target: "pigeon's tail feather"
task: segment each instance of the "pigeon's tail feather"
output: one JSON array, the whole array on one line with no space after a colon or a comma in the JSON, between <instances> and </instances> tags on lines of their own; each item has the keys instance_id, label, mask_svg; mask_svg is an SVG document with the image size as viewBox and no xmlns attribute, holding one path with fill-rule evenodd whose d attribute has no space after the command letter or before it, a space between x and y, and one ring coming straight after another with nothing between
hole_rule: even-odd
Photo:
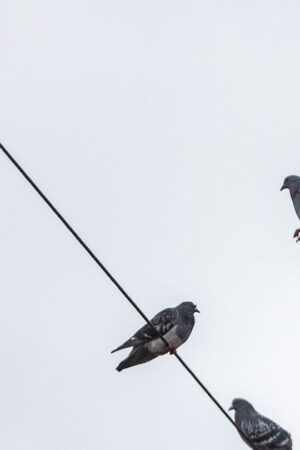
<instances>
[{"instance_id":1,"label":"pigeon's tail feather","mask_svg":"<svg viewBox=\"0 0 300 450\"><path fill-rule=\"evenodd\" d=\"M115 349L110 352L113 353L119 351L119 350L127 348L133 346L133 339L131 338L129 339L121 345Z\"/></svg>"},{"instance_id":2,"label":"pigeon's tail feather","mask_svg":"<svg viewBox=\"0 0 300 450\"><path fill-rule=\"evenodd\" d=\"M126 368L127 368L140 364L150 361L158 356L156 355L155 355L147 350L144 345L139 345L141 346L134 347L128 357L119 364L116 369L119 372Z\"/></svg>"}]
</instances>

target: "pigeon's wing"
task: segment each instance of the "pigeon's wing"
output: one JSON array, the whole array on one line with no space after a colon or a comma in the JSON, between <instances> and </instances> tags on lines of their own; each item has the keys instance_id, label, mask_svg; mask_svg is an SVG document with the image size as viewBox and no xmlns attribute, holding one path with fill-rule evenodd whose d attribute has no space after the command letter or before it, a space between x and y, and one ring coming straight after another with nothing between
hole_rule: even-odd
<instances>
[{"instance_id":1,"label":"pigeon's wing","mask_svg":"<svg viewBox=\"0 0 300 450\"><path fill-rule=\"evenodd\" d=\"M151 321L158 333L162 335L166 334L175 324L176 319L178 314L176 308L167 308L156 315ZM133 336L111 352L113 353L122 349L130 347L135 347L139 345L150 341L158 336L154 329L148 324L146 324L136 332Z\"/></svg>"},{"instance_id":2,"label":"pigeon's wing","mask_svg":"<svg viewBox=\"0 0 300 450\"><path fill-rule=\"evenodd\" d=\"M255 420L249 421L243 423L241 428L245 435L249 436L249 441L253 444L253 448L276 449L292 449L292 443L290 434L274 422L267 418L257 413Z\"/></svg>"},{"instance_id":3,"label":"pigeon's wing","mask_svg":"<svg viewBox=\"0 0 300 450\"><path fill-rule=\"evenodd\" d=\"M292 194L291 194L293 202L294 207L297 215L300 220L300 185L298 189L298 190Z\"/></svg>"},{"instance_id":4,"label":"pigeon's wing","mask_svg":"<svg viewBox=\"0 0 300 450\"><path fill-rule=\"evenodd\" d=\"M147 342L157 337L159 335L154 331L156 330L158 333L164 336L167 332L175 326L178 313L177 312L176 308L167 308L156 315L151 321L155 329L148 324L145 325L140 329L137 332L133 337L137 343L134 345Z\"/></svg>"},{"instance_id":5,"label":"pigeon's wing","mask_svg":"<svg viewBox=\"0 0 300 450\"><path fill-rule=\"evenodd\" d=\"M150 353L144 345L134 346L127 358L120 363L116 369L116 370L120 372L122 370L136 365L148 362L157 357L157 355Z\"/></svg>"}]
</instances>

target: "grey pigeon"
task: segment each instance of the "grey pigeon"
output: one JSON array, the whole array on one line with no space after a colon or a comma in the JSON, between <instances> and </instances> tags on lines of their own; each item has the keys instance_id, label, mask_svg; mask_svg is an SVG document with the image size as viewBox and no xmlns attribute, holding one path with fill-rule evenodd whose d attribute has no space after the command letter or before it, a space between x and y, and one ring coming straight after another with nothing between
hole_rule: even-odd
<instances>
[{"instance_id":1,"label":"grey pigeon","mask_svg":"<svg viewBox=\"0 0 300 450\"><path fill-rule=\"evenodd\" d=\"M235 410L235 423L241 431L240 435L245 442L254 450L274 450L278 449L285 450L292 450L292 442L290 434L275 423L257 412L249 402L243 399L238 398L233 400L230 410Z\"/></svg>"},{"instance_id":2,"label":"grey pigeon","mask_svg":"<svg viewBox=\"0 0 300 450\"><path fill-rule=\"evenodd\" d=\"M165 309L156 315L151 321L155 328L154 330L148 323L139 329L131 338L115 349L112 353L129 347L133 347L127 358L120 363L116 369L119 372L124 369L129 367L147 362L155 358L160 355L173 352L189 338L195 323L194 313L199 312L196 305L191 302L183 302L176 307ZM155 331L155 329L168 341L169 347L165 344Z\"/></svg>"},{"instance_id":3,"label":"grey pigeon","mask_svg":"<svg viewBox=\"0 0 300 450\"><path fill-rule=\"evenodd\" d=\"M285 189L289 189L290 193L296 213L299 219L300 219L300 177L295 175L289 175L291 176L286 177L283 184L281 188L281 191ZM297 238L296 242L300 241L300 228L299 228L295 230L293 238Z\"/></svg>"}]
</instances>

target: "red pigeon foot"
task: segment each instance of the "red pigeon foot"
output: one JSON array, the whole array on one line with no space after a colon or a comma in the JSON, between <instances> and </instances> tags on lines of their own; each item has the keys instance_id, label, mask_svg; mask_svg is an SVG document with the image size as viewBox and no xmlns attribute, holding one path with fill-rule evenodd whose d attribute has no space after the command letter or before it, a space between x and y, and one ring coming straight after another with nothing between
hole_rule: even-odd
<instances>
[{"instance_id":1,"label":"red pigeon foot","mask_svg":"<svg viewBox=\"0 0 300 450\"><path fill-rule=\"evenodd\" d=\"M293 238L297 238L296 241L296 242L300 241L300 237L299 236L300 232L300 228L296 229L294 233Z\"/></svg>"}]
</instances>

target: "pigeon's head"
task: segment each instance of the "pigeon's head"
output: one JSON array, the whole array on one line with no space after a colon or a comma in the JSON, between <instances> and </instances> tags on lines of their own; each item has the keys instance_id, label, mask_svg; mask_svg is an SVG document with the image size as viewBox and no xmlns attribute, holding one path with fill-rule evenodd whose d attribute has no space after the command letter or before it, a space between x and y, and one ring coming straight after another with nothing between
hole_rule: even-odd
<instances>
[{"instance_id":1,"label":"pigeon's head","mask_svg":"<svg viewBox=\"0 0 300 450\"><path fill-rule=\"evenodd\" d=\"M231 410L235 410L237 412L243 411L251 409L254 409L252 405L247 401L245 399L239 398L237 398L233 400L232 403L231 408L230 406L229 411Z\"/></svg>"},{"instance_id":2,"label":"pigeon's head","mask_svg":"<svg viewBox=\"0 0 300 450\"><path fill-rule=\"evenodd\" d=\"M290 175L285 178L282 186L280 190L289 189L291 192L298 189L300 185L300 177L295 175Z\"/></svg>"},{"instance_id":3,"label":"pigeon's head","mask_svg":"<svg viewBox=\"0 0 300 450\"><path fill-rule=\"evenodd\" d=\"M197 313L201 313L200 312L197 308L197 304L196 306L193 302L182 302L178 307L179 309L187 314L191 314L192 315L197 312Z\"/></svg>"}]
</instances>

